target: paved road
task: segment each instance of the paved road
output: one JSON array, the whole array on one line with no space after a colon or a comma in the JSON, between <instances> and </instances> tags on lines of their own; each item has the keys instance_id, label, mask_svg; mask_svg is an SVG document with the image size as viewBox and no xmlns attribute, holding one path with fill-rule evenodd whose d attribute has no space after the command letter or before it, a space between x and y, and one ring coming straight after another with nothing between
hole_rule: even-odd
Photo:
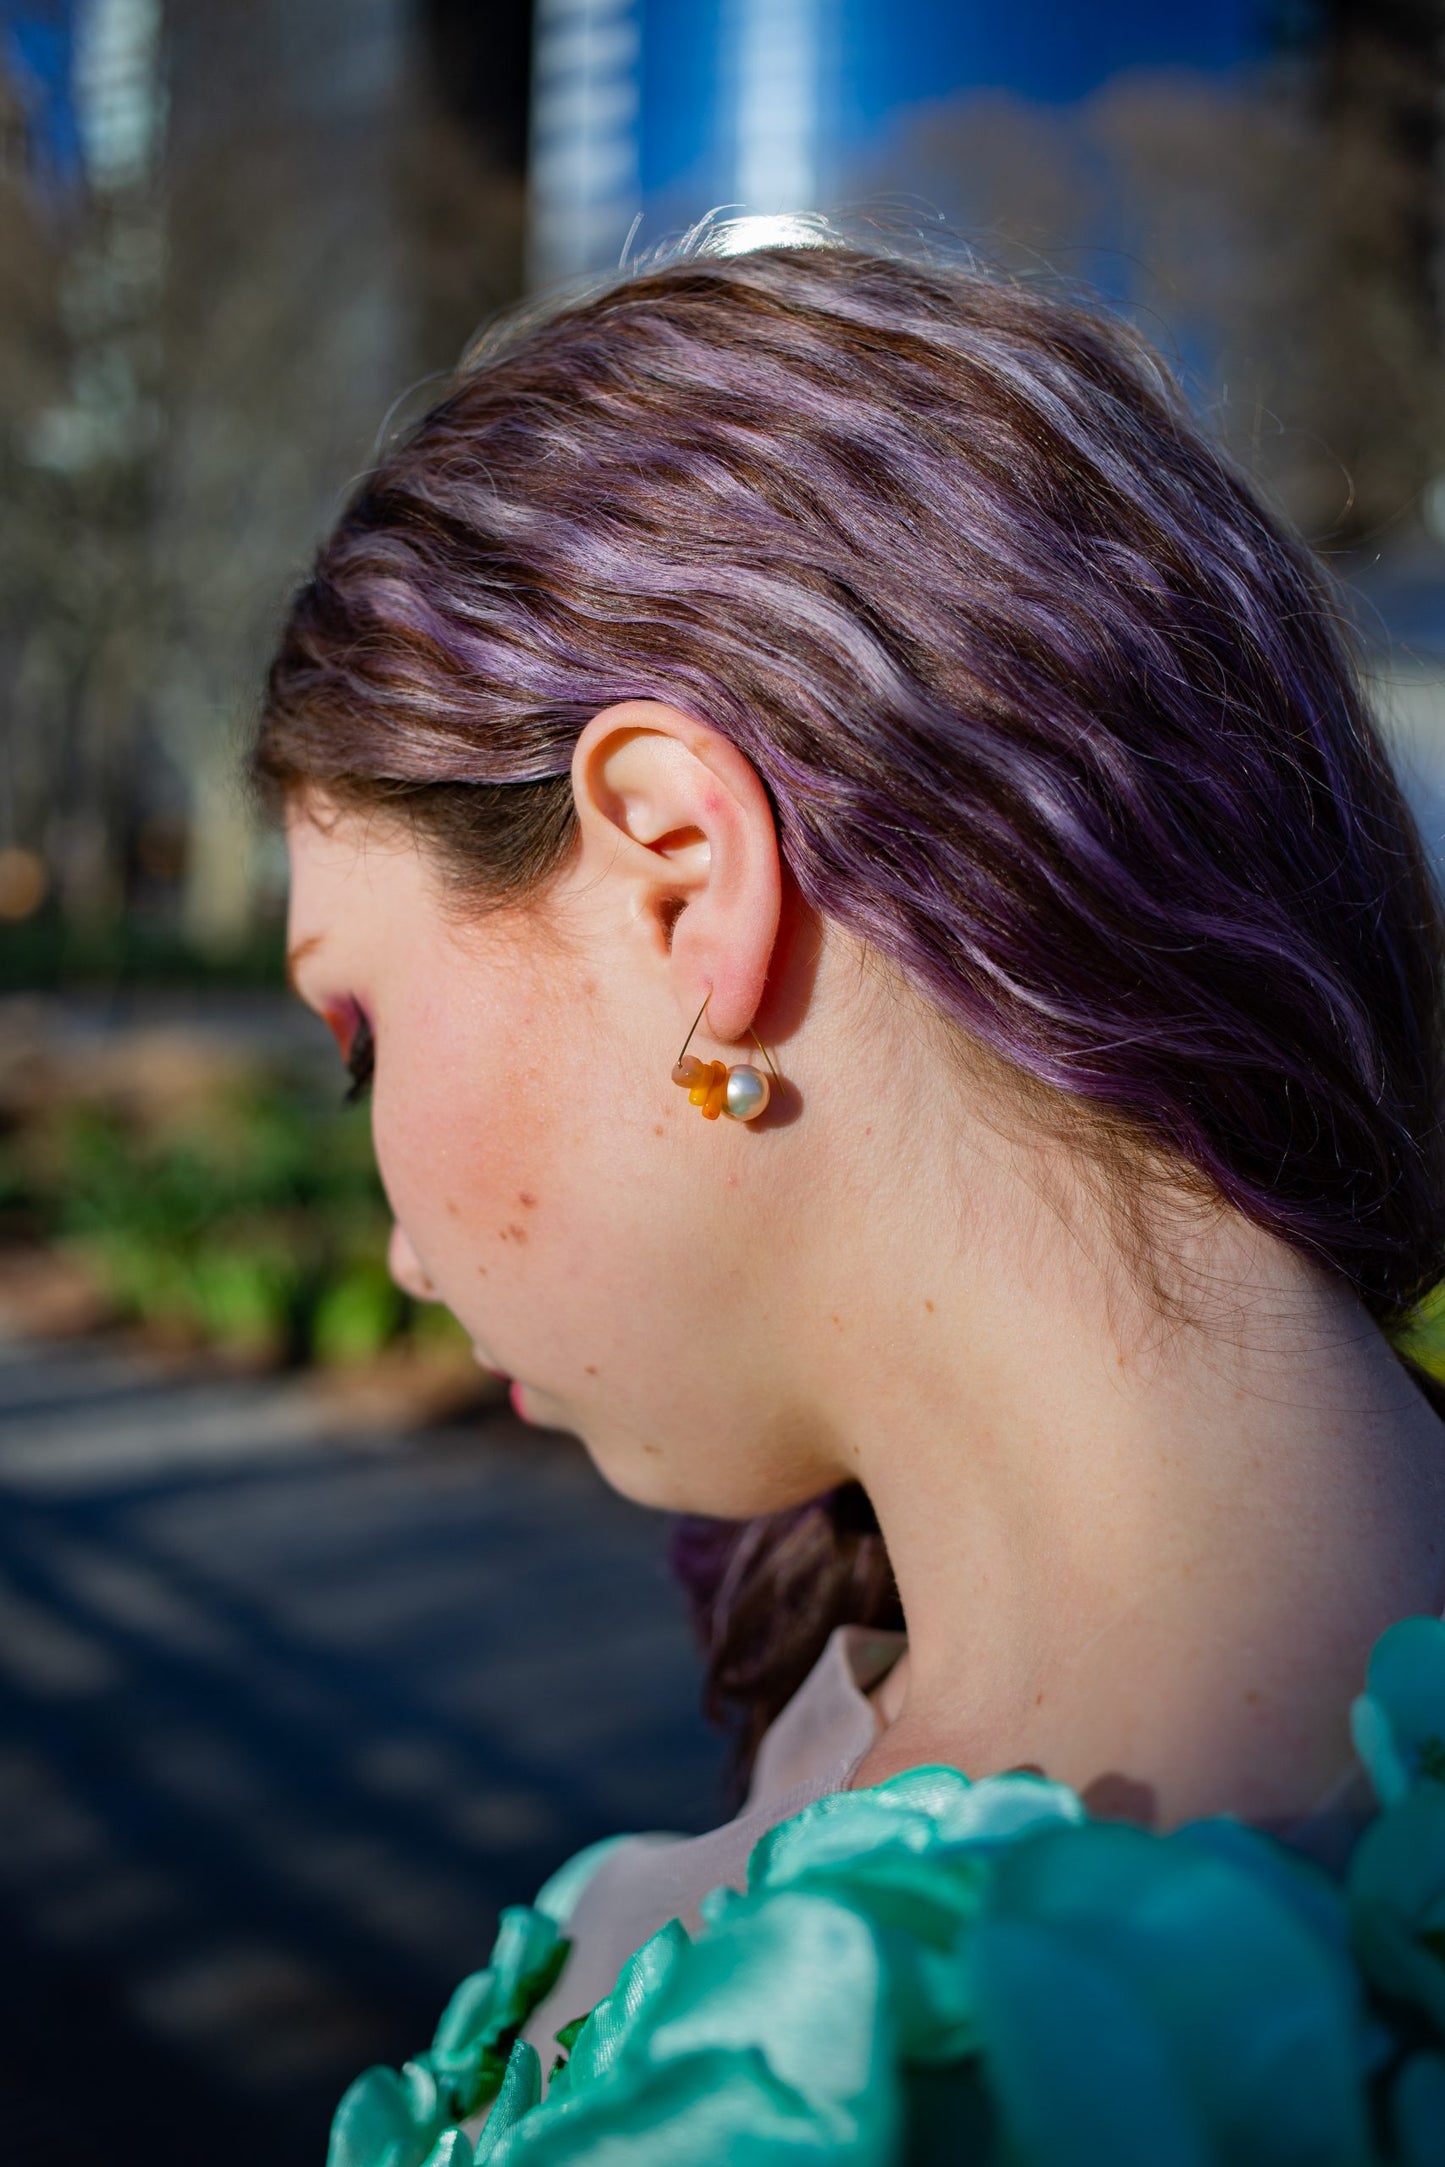
<instances>
[{"instance_id":1,"label":"paved road","mask_svg":"<svg viewBox=\"0 0 1445 2167\"><path fill-rule=\"evenodd\" d=\"M695 1713L698 1668L662 1558L663 1524L607 1492L574 1444L522 1426L508 1411L418 1439L318 1439L291 1395L264 1384L180 1385L97 1345L49 1352L0 1347L0 2133L3 2167L321 2167L331 2106L357 2069L422 2047L453 1983L486 1957L498 1906L525 1897L571 1849L617 1827L702 1827L718 1817L718 1748Z\"/></svg>"}]
</instances>

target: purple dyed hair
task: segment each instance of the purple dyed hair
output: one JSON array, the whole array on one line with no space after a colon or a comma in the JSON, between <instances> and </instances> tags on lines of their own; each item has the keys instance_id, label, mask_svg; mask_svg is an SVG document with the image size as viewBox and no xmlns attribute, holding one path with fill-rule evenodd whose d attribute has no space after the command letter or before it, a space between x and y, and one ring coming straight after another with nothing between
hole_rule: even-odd
<instances>
[{"instance_id":1,"label":"purple dyed hair","mask_svg":"<svg viewBox=\"0 0 1445 2167\"><path fill-rule=\"evenodd\" d=\"M1036 1111L1053 1111L1121 1175L1163 1165L1343 1277L1389 1330L1445 1267L1440 907L1416 831L1366 711L1340 600L1323 569L1196 423L1158 358L1133 332L1074 303L979 270L830 245L675 259L502 330L465 360L445 396L362 482L294 602L274 664L252 774L272 801L314 784L349 806L387 805L417 823L468 908L540 897L573 844L570 757L580 728L602 705L632 697L666 698L726 732L768 789L782 853L806 901L887 958L962 1036L1003 1061ZM845 1494L761 1526L684 1532L682 1549L712 1657L713 1704L741 1704L746 1751L841 1618L896 1619L896 1595L865 1507Z\"/></svg>"}]
</instances>

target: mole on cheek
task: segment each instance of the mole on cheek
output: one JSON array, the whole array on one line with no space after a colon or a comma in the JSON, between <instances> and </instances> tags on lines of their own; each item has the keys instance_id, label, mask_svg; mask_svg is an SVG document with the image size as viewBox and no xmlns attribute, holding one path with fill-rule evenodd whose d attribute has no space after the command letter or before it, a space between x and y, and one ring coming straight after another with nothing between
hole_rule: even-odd
<instances>
[{"instance_id":1,"label":"mole on cheek","mask_svg":"<svg viewBox=\"0 0 1445 2167\"><path fill-rule=\"evenodd\" d=\"M595 1377L598 1373L596 1366L592 1365L585 1365L585 1374Z\"/></svg>"},{"instance_id":2,"label":"mole on cheek","mask_svg":"<svg viewBox=\"0 0 1445 2167\"><path fill-rule=\"evenodd\" d=\"M459 1207L455 1200L447 1199L445 1208L449 1215L455 1217L459 1215Z\"/></svg>"},{"instance_id":3,"label":"mole on cheek","mask_svg":"<svg viewBox=\"0 0 1445 2167\"><path fill-rule=\"evenodd\" d=\"M498 1238L503 1240L512 1239L521 1244L525 1244L529 1238L527 1228L517 1223L510 1223L505 1227L499 1230Z\"/></svg>"}]
</instances>

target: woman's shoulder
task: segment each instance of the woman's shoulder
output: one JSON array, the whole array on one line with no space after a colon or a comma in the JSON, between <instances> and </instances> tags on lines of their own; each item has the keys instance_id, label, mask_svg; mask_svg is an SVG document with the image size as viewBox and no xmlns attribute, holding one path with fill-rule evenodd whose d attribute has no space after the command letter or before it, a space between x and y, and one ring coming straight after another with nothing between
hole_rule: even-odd
<instances>
[{"instance_id":1,"label":"woman's shoulder","mask_svg":"<svg viewBox=\"0 0 1445 2167\"><path fill-rule=\"evenodd\" d=\"M951 1768L912 1770L872 1789L826 1793L766 1831L752 1847L743 1887L714 1890L692 1932L674 1918L635 1949L608 1994L561 2029L550 2089L524 2023L568 1962L559 1914L600 1867L585 1855L504 1920L490 1966L457 1989L430 2049L399 2072L367 2071L337 2110L329 2167L461 2167L599 2159L725 2167L801 2155L842 2165L1006 2157L1045 2167L1075 2157L1361 2162L1437 2160L1445 2112L1445 1622L1411 1617L1376 1642L1351 1728L1378 1805L1340 1875L1226 1815L1160 1834L1091 1817L1074 1791L1027 1773L970 1779ZM476 2144L460 2123L492 2100Z\"/></svg>"}]
</instances>

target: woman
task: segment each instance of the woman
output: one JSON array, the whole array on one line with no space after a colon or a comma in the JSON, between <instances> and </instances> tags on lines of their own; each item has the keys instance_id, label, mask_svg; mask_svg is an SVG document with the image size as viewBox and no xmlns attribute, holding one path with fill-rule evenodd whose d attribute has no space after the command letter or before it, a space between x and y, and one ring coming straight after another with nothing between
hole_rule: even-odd
<instances>
[{"instance_id":1,"label":"woman","mask_svg":"<svg viewBox=\"0 0 1445 2167\"><path fill-rule=\"evenodd\" d=\"M1319 567L1192 420L1158 360L1122 326L995 277L831 245L682 255L496 335L358 489L290 611L253 766L287 824L292 982L330 1024L372 1113L400 1283L453 1309L525 1418L576 1432L610 1483L638 1501L730 1525L687 1546L720 1694L762 1756L742 1821L697 1844L624 1843L540 1907L573 1945L527 2036L538 2046L606 1993L630 1952L719 1883L741 1888L752 1842L810 1799L868 1791L910 1770L1037 1771L1100 1821L1161 1833L1218 1814L1278 1833L1338 1868L1370 1811L1348 1725L1369 1652L1391 1622L1445 1609L1445 1448L1439 1388L1391 1342L1445 1267L1439 909L1416 834L1365 712L1337 601ZM407 2157L458 2158L463 2140L431 2101ZM697 2135L646 2158L743 2157Z\"/></svg>"}]
</instances>

